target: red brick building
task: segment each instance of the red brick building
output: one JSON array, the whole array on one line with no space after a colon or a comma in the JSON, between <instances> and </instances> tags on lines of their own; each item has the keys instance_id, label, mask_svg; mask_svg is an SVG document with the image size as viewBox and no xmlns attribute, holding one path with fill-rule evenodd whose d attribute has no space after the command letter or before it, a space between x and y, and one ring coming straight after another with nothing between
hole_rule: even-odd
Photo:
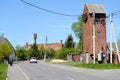
<instances>
[{"instance_id":1,"label":"red brick building","mask_svg":"<svg viewBox=\"0 0 120 80\"><path fill-rule=\"evenodd\" d=\"M84 10L83 13L83 22L84 20L83 25L83 37L84 45L83 43L84 49L84 53L89 52L87 53L93 54L93 24L95 24L95 37L96 35L95 40L95 52L96 54L100 53L101 49L102 48L103 48L103 52L106 54L107 53L106 50L106 13L103 7L103 5L99 4L85 4ZM93 21L93 10L95 13L95 21Z\"/></svg>"},{"instance_id":2,"label":"red brick building","mask_svg":"<svg viewBox=\"0 0 120 80\"><path fill-rule=\"evenodd\" d=\"M45 50L46 49L50 49L57 50L61 49L63 44L62 41L62 40L58 43L53 43L41 44L37 44L39 50L41 46L43 46ZM32 46L34 44L30 44L26 43L26 49L29 50Z\"/></svg>"}]
</instances>

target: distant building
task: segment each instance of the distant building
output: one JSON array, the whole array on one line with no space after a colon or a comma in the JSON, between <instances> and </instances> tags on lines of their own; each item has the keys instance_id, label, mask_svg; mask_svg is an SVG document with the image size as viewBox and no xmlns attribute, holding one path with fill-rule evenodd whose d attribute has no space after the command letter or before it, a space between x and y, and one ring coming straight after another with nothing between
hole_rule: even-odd
<instances>
[{"instance_id":1,"label":"distant building","mask_svg":"<svg viewBox=\"0 0 120 80\"><path fill-rule=\"evenodd\" d=\"M62 40L58 43L49 43L45 44L47 43L43 44L37 44L39 50L41 46L43 46L45 50L46 49L52 49L56 51L56 50L60 50L61 49L63 45ZM32 46L34 44L30 44L26 43L26 49L29 50Z\"/></svg>"}]
</instances>

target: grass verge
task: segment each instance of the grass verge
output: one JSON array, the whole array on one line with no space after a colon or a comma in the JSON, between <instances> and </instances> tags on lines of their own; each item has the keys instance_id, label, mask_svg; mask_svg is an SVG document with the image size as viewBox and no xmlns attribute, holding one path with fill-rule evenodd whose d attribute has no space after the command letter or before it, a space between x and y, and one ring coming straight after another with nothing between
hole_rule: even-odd
<instances>
[{"instance_id":1,"label":"grass verge","mask_svg":"<svg viewBox=\"0 0 120 80\"><path fill-rule=\"evenodd\" d=\"M84 68L97 69L120 69L120 64L97 64L99 63L93 64L82 64L79 62L67 62L63 63L58 63L61 64L73 66Z\"/></svg>"},{"instance_id":2,"label":"grass verge","mask_svg":"<svg viewBox=\"0 0 120 80\"><path fill-rule=\"evenodd\" d=\"M0 80L6 80L7 72L8 68L8 64L0 64Z\"/></svg>"},{"instance_id":3,"label":"grass verge","mask_svg":"<svg viewBox=\"0 0 120 80\"><path fill-rule=\"evenodd\" d=\"M46 62L49 62L53 59L46 59Z\"/></svg>"}]
</instances>

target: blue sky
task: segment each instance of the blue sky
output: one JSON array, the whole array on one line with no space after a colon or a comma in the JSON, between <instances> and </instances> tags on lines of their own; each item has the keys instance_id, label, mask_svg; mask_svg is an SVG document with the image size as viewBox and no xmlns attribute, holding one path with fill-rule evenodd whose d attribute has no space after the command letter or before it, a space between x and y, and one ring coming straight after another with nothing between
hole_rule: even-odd
<instances>
[{"instance_id":1,"label":"blue sky","mask_svg":"<svg viewBox=\"0 0 120 80\"><path fill-rule=\"evenodd\" d=\"M5 37L13 44L13 46L19 45L23 46L27 42L32 44L34 42L33 38L33 34L36 33L37 33L38 38L37 39L37 43L45 43L45 39L47 35L48 39L48 43L60 42L60 40L61 40L65 41L69 34L72 34L73 38L74 36L74 41L76 42L78 41L75 36L72 30L71 31L71 26L73 22L76 22L78 17L77 16L75 17L62 16L60 15L54 14L44 11L38 9L28 5L24 3L19 0L0 0L0 34L5 33ZM103 5L105 9L107 14L109 14L112 12L120 11L120 7L119 9L120 4L120 0L80 0L24 0L43 8L57 12L67 14L76 15L80 15L82 14L85 3L101 4ZM120 16L117 16L117 18L113 18L114 22L114 27L116 32L115 32L118 38L119 38L120 32ZM109 18L107 21L107 41L109 41L109 36L110 38L109 31Z\"/></svg>"}]
</instances>

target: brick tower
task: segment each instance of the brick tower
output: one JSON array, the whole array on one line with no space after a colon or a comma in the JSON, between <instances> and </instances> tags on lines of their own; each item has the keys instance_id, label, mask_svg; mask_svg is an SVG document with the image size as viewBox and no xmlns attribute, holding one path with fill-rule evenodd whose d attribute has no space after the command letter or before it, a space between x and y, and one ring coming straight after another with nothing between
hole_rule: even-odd
<instances>
[{"instance_id":1,"label":"brick tower","mask_svg":"<svg viewBox=\"0 0 120 80\"><path fill-rule=\"evenodd\" d=\"M84 49L84 53L88 52L89 54L93 54L94 49L93 49L95 45L95 54L97 54L101 52L102 51L105 55L106 53L106 13L102 5L100 4L85 4L85 5L82 17L83 19L83 37L84 45L83 43ZM93 36L94 34L92 33L95 33L95 36ZM93 30L93 26L94 24L94 28ZM94 39L96 40L93 40Z\"/></svg>"}]
</instances>

